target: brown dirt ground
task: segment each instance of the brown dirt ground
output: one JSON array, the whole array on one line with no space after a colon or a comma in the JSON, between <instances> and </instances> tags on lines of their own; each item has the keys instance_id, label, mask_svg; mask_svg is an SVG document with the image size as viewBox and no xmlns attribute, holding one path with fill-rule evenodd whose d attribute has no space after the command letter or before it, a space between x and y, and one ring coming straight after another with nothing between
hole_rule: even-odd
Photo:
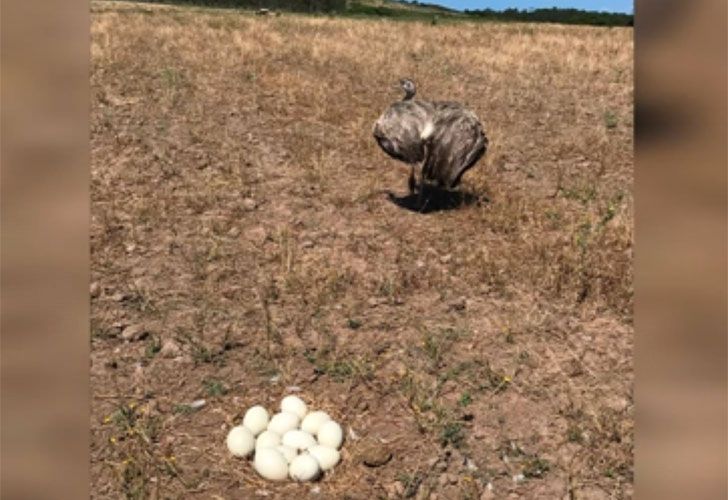
<instances>
[{"instance_id":1,"label":"brown dirt ground","mask_svg":"<svg viewBox=\"0 0 728 500\"><path fill-rule=\"evenodd\" d=\"M93 498L442 498L628 498L632 496L633 401L632 248L632 30L519 24L429 24L289 16L261 18L234 11L174 8L92 1L92 198L91 465ZM490 201L421 214L393 203L384 190L405 194L407 167L384 156L371 137L372 122L397 95L390 87L401 75L415 78L424 97L464 101L482 118L492 145L483 160L465 176L463 188ZM281 396L295 390L313 406L327 410L348 429L342 463L319 483L270 483L260 480L247 462L229 457L224 435L257 402L274 409ZM369 442L393 455L389 462L374 469L360 463ZM200 398L207 403L197 410L188 405Z\"/></svg>"}]
</instances>

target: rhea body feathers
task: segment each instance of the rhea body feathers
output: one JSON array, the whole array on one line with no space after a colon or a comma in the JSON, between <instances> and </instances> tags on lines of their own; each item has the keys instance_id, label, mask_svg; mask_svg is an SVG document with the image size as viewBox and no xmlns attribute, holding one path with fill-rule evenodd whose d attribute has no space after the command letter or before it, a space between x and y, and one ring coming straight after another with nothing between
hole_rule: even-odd
<instances>
[{"instance_id":1,"label":"rhea body feathers","mask_svg":"<svg viewBox=\"0 0 728 500\"><path fill-rule=\"evenodd\" d=\"M429 103L412 100L404 100L393 104L384 112L374 125L373 134L379 145L389 156L409 164L415 164L423 161L425 153L425 141L432 133L434 128L432 118L434 110L433 106Z\"/></svg>"},{"instance_id":2,"label":"rhea body feathers","mask_svg":"<svg viewBox=\"0 0 728 500\"><path fill-rule=\"evenodd\" d=\"M405 79L400 81L400 86L405 92L404 99L389 106L375 123L373 129L373 134L380 147L387 155L410 165L412 169L410 176L410 190L414 189L414 167L421 164L421 174L422 180L447 188L454 188L459 184L463 174L469 169L485 154L488 142L479 119L473 112L456 102L433 102L414 99L416 85L410 80Z\"/></svg>"}]
</instances>

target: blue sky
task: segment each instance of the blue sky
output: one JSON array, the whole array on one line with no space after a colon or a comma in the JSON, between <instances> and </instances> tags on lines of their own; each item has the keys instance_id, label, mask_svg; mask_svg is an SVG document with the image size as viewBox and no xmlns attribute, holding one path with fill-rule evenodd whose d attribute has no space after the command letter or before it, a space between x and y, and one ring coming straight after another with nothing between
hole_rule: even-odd
<instances>
[{"instance_id":1,"label":"blue sky","mask_svg":"<svg viewBox=\"0 0 728 500\"><path fill-rule=\"evenodd\" d=\"M461 10L466 9L478 9L489 8L497 10L501 10L507 8L516 8L520 9L533 8L547 8L551 7L574 8L589 10L619 12L629 13L633 12L634 3L633 0L421 0L427 3L434 3Z\"/></svg>"}]
</instances>

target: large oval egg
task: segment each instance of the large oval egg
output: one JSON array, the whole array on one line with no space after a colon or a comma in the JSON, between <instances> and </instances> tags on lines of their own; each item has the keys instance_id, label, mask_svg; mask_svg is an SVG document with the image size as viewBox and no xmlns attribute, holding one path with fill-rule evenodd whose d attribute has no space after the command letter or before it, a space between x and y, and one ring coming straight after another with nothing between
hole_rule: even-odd
<instances>
[{"instance_id":1,"label":"large oval egg","mask_svg":"<svg viewBox=\"0 0 728 500\"><path fill-rule=\"evenodd\" d=\"M252 432L255 437L264 430L265 430L269 422L269 415L266 409L259 405L255 405L249 409L244 416L242 424Z\"/></svg>"},{"instance_id":2,"label":"large oval egg","mask_svg":"<svg viewBox=\"0 0 728 500\"><path fill-rule=\"evenodd\" d=\"M281 412L285 412L294 414L298 416L299 420L304 418L308 411L307 405L303 400L298 397L293 395L290 395L283 398L281 402Z\"/></svg>"},{"instance_id":3,"label":"large oval egg","mask_svg":"<svg viewBox=\"0 0 728 500\"><path fill-rule=\"evenodd\" d=\"M304 450L317 444L315 438L311 435L301 430L294 429L289 431L283 436L282 441L283 445L299 450Z\"/></svg>"},{"instance_id":4,"label":"large oval egg","mask_svg":"<svg viewBox=\"0 0 728 500\"><path fill-rule=\"evenodd\" d=\"M299 426L300 418L295 414L287 412L281 412L272 417L268 425L268 430L272 431L282 436L283 435L290 430L295 429Z\"/></svg>"},{"instance_id":5,"label":"large oval egg","mask_svg":"<svg viewBox=\"0 0 728 500\"><path fill-rule=\"evenodd\" d=\"M343 431L340 425L334 421L327 421L322 424L317 433L318 443L331 448L338 449L341 445L343 441Z\"/></svg>"},{"instance_id":6,"label":"large oval egg","mask_svg":"<svg viewBox=\"0 0 728 500\"><path fill-rule=\"evenodd\" d=\"M289 467L289 473L291 478L298 481L310 481L319 476L321 470L318 462L314 457L307 453L304 453L294 458Z\"/></svg>"},{"instance_id":7,"label":"large oval egg","mask_svg":"<svg viewBox=\"0 0 728 500\"><path fill-rule=\"evenodd\" d=\"M227 435L226 442L228 448L232 455L239 457L244 457L250 454L253 450L255 446L255 437L249 429L243 426L236 426L231 429Z\"/></svg>"},{"instance_id":8,"label":"large oval egg","mask_svg":"<svg viewBox=\"0 0 728 500\"><path fill-rule=\"evenodd\" d=\"M340 453L338 450L322 445L316 445L307 449L307 452L317 460L323 472L324 471L328 471L337 465L340 459Z\"/></svg>"},{"instance_id":9,"label":"large oval egg","mask_svg":"<svg viewBox=\"0 0 728 500\"><path fill-rule=\"evenodd\" d=\"M331 420L331 418L326 412L322 411L314 411L307 414L303 419L301 425L301 429L313 435L317 435L319 429L324 422Z\"/></svg>"},{"instance_id":10,"label":"large oval egg","mask_svg":"<svg viewBox=\"0 0 728 500\"><path fill-rule=\"evenodd\" d=\"M261 433L258 437L255 442L255 447L256 453L259 449L266 448L274 448L281 444L281 437L276 433L272 431L266 430Z\"/></svg>"},{"instance_id":11,"label":"large oval egg","mask_svg":"<svg viewBox=\"0 0 728 500\"><path fill-rule=\"evenodd\" d=\"M281 444L276 447L283 455L287 462L290 464L293 459L298 455L298 451L291 447Z\"/></svg>"},{"instance_id":12,"label":"large oval egg","mask_svg":"<svg viewBox=\"0 0 728 500\"><path fill-rule=\"evenodd\" d=\"M263 448L256 451L254 459L254 468L263 478L274 481L279 481L285 479L288 475L288 464L281 452L274 448Z\"/></svg>"}]
</instances>

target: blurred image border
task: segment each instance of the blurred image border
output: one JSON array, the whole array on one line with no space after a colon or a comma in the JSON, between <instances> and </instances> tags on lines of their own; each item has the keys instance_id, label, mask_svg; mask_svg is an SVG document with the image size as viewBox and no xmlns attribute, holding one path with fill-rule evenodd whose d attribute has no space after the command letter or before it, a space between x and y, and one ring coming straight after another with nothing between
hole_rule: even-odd
<instances>
[{"instance_id":1,"label":"blurred image border","mask_svg":"<svg viewBox=\"0 0 728 500\"><path fill-rule=\"evenodd\" d=\"M635 465L635 490L638 498L728 498L727 480L726 390L727 249L727 154L726 49L726 2L707 1L639 0L636 6L635 60L636 164L635 290L636 366L635 398L637 407Z\"/></svg>"},{"instance_id":2,"label":"blurred image border","mask_svg":"<svg viewBox=\"0 0 728 500\"><path fill-rule=\"evenodd\" d=\"M0 300L1 402L0 433L1 439L0 498L83 498L89 495L89 284L89 77L89 2L52 0L48 1L3 1L0 16L1 89L0 94L0 231Z\"/></svg>"}]
</instances>

